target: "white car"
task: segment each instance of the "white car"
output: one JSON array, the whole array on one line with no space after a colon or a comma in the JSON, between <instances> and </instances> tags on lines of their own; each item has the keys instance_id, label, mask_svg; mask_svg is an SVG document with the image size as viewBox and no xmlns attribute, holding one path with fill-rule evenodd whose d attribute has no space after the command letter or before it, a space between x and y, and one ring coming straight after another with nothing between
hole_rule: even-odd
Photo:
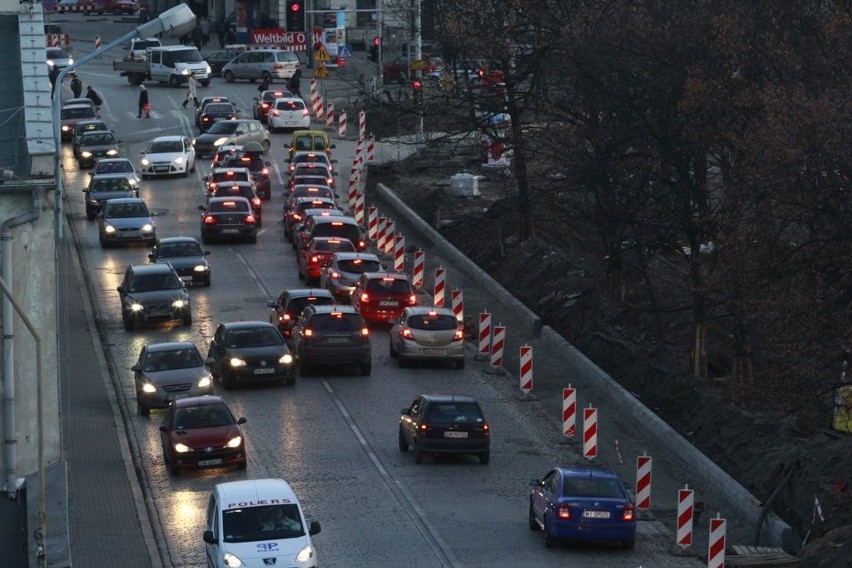
<instances>
[{"instance_id":1,"label":"white car","mask_svg":"<svg viewBox=\"0 0 852 568\"><path fill-rule=\"evenodd\" d=\"M142 152L143 157L140 163L139 172L143 179L152 176L159 176L180 175L187 178L189 173L195 171L196 163L196 153L191 142L187 137L179 135L171 135L158 137L150 141L146 150Z\"/></svg>"},{"instance_id":2,"label":"white car","mask_svg":"<svg viewBox=\"0 0 852 568\"><path fill-rule=\"evenodd\" d=\"M310 112L301 98L297 97L287 97L285 98L276 98L273 103L269 111L267 118L270 131L274 132L285 129L309 129L311 122Z\"/></svg>"}]
</instances>

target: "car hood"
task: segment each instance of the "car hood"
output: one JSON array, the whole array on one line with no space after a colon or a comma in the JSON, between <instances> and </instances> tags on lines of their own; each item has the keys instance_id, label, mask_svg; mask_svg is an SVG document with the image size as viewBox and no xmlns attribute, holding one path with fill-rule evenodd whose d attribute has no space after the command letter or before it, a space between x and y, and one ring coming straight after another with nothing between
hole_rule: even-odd
<instances>
[{"instance_id":1,"label":"car hood","mask_svg":"<svg viewBox=\"0 0 852 568\"><path fill-rule=\"evenodd\" d=\"M131 191L88 191L88 199L101 201L118 198L126 198L135 197L135 192Z\"/></svg>"},{"instance_id":2,"label":"car hood","mask_svg":"<svg viewBox=\"0 0 852 568\"><path fill-rule=\"evenodd\" d=\"M177 270L184 268L191 268L200 265L207 265L207 261L204 257L199 256L195 257L173 257L157 259L157 264L170 264Z\"/></svg>"},{"instance_id":3,"label":"car hood","mask_svg":"<svg viewBox=\"0 0 852 568\"><path fill-rule=\"evenodd\" d=\"M104 151L112 149L118 150L117 144L113 143L109 144L89 145L78 145L78 151L81 152L85 151L96 152Z\"/></svg>"},{"instance_id":4,"label":"car hood","mask_svg":"<svg viewBox=\"0 0 852 568\"><path fill-rule=\"evenodd\" d=\"M146 303L163 303L181 299L185 300L189 298L188 293L183 289L174 289L172 290L159 290L139 292L133 292L127 293L127 298Z\"/></svg>"},{"instance_id":5,"label":"car hood","mask_svg":"<svg viewBox=\"0 0 852 568\"><path fill-rule=\"evenodd\" d=\"M173 443L182 443L192 448L202 448L206 446L220 447L225 445L227 441L236 436L242 435L238 424L229 424L231 425L201 428L194 428L182 430L176 430L169 433L169 437Z\"/></svg>"},{"instance_id":6,"label":"car hood","mask_svg":"<svg viewBox=\"0 0 852 568\"><path fill-rule=\"evenodd\" d=\"M219 134L207 132L199 135L194 139L198 142L207 144L211 144L217 140L223 138L227 140L232 140L235 136L232 134L225 134L221 133Z\"/></svg>"},{"instance_id":7,"label":"car hood","mask_svg":"<svg viewBox=\"0 0 852 568\"><path fill-rule=\"evenodd\" d=\"M256 347L244 347L240 348L230 347L227 350L231 356L244 357L267 357L276 360L290 351L283 344L279 345Z\"/></svg>"},{"instance_id":8,"label":"car hood","mask_svg":"<svg viewBox=\"0 0 852 568\"><path fill-rule=\"evenodd\" d=\"M111 217L109 218L104 218L104 222L108 223L117 229L140 227L145 224L149 224L153 225L153 220L149 217Z\"/></svg>"},{"instance_id":9,"label":"car hood","mask_svg":"<svg viewBox=\"0 0 852 568\"><path fill-rule=\"evenodd\" d=\"M283 539L276 539L260 540L242 543L223 543L223 548L229 552L235 555L244 561L248 561L248 565L260 565L260 563L254 563L250 561L263 558L276 558L283 559L285 563L290 564L295 557L308 543L308 538L304 535L298 537Z\"/></svg>"},{"instance_id":10,"label":"car hood","mask_svg":"<svg viewBox=\"0 0 852 568\"><path fill-rule=\"evenodd\" d=\"M162 371L146 371L142 373L148 381L157 386L164 386L189 382L195 384L203 378L209 377L209 373L206 367L196 367L192 368L187 368Z\"/></svg>"},{"instance_id":11,"label":"car hood","mask_svg":"<svg viewBox=\"0 0 852 568\"><path fill-rule=\"evenodd\" d=\"M145 154L143 158L153 162L173 161L178 158L184 157L184 153L180 152L167 152L163 153L159 153Z\"/></svg>"}]
</instances>

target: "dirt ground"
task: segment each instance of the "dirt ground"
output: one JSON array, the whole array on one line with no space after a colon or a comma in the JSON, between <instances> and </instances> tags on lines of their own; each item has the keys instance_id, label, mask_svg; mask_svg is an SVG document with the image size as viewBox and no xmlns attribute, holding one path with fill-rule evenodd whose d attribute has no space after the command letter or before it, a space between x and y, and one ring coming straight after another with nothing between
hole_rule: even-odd
<instances>
[{"instance_id":1,"label":"dirt ground","mask_svg":"<svg viewBox=\"0 0 852 568\"><path fill-rule=\"evenodd\" d=\"M369 183L383 182L433 226L439 225L442 234L552 326L755 495L796 530L802 540L808 535L806 546L789 552L797 553L804 567L852 567L852 490L848 486L852 472L852 438L813 424L805 424L796 416L779 416L756 406L733 405L739 389L730 376L730 352L722 334L710 337L709 348L710 379L703 383L688 380L689 322L669 321L665 343L655 341L651 321L639 311L631 308L630 297L642 293L628 288L625 303L613 305L601 294L604 266L581 227L569 227L549 220L545 206L537 212L544 221L537 224L537 238L519 243L517 206L506 172L482 166L485 154L478 146L427 149L399 163L370 168ZM449 178L460 171L479 175L479 197L453 197ZM376 138L398 134L396 125L384 132L373 114ZM814 516L814 496L819 498L825 522ZM829 418L831 410L830 399L815 410ZM558 234L558 239L538 238L543 234Z\"/></svg>"}]
</instances>

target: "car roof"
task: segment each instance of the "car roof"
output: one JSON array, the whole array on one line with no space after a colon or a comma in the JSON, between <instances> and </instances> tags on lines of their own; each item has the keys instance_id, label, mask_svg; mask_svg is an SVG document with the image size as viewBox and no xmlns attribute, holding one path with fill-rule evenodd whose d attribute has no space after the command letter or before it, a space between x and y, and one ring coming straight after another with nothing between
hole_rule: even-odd
<instances>
[{"instance_id":1,"label":"car roof","mask_svg":"<svg viewBox=\"0 0 852 568\"><path fill-rule=\"evenodd\" d=\"M122 173L101 173L92 175L90 182L97 180L107 179L111 180L116 179L127 180L126 172Z\"/></svg>"},{"instance_id":2,"label":"car roof","mask_svg":"<svg viewBox=\"0 0 852 568\"><path fill-rule=\"evenodd\" d=\"M82 120L78 123L78 127L89 123L97 123L102 124L106 127L106 122L102 119L97 118L95 119L88 119ZM106 130L111 130L108 128L106 128Z\"/></svg>"},{"instance_id":3,"label":"car roof","mask_svg":"<svg viewBox=\"0 0 852 568\"><path fill-rule=\"evenodd\" d=\"M221 497L219 505L222 511L234 508L245 508L250 503L258 506L262 503L266 504L272 496L284 502L288 501L295 504L299 502L293 490L287 482L282 479L256 479L250 480L235 481L216 484L213 491Z\"/></svg>"},{"instance_id":4,"label":"car roof","mask_svg":"<svg viewBox=\"0 0 852 568\"><path fill-rule=\"evenodd\" d=\"M466 395L429 393L427 394L420 394L419 397L432 402L469 402L478 403L476 399Z\"/></svg>"},{"instance_id":5,"label":"car roof","mask_svg":"<svg viewBox=\"0 0 852 568\"><path fill-rule=\"evenodd\" d=\"M620 479L618 475L613 471L607 468L600 466L588 466L582 465L580 466L571 466L557 467L556 469L564 477L584 477L607 478Z\"/></svg>"},{"instance_id":6,"label":"car roof","mask_svg":"<svg viewBox=\"0 0 852 568\"><path fill-rule=\"evenodd\" d=\"M374 261L381 262L377 255L373 253L351 252L338 252L334 254L333 261L336 257L337 260L349 260L358 259Z\"/></svg>"},{"instance_id":7,"label":"car roof","mask_svg":"<svg viewBox=\"0 0 852 568\"><path fill-rule=\"evenodd\" d=\"M146 345L148 352L172 351L174 350L196 348L192 342L186 342L177 341L173 342L165 342L151 343Z\"/></svg>"},{"instance_id":8,"label":"car roof","mask_svg":"<svg viewBox=\"0 0 852 568\"><path fill-rule=\"evenodd\" d=\"M260 327L278 329L273 325L268 322L256 320L257 321L246 321L224 322L221 324L226 330L247 329L254 329Z\"/></svg>"},{"instance_id":9,"label":"car roof","mask_svg":"<svg viewBox=\"0 0 852 568\"><path fill-rule=\"evenodd\" d=\"M212 174L223 174L232 171L241 172L245 172L250 174L250 169L243 167L231 166L228 167L217 167L212 170Z\"/></svg>"},{"instance_id":10,"label":"car roof","mask_svg":"<svg viewBox=\"0 0 852 568\"><path fill-rule=\"evenodd\" d=\"M201 396L191 397L183 399L179 399L171 402L174 406L179 408L184 407L204 405L227 405L222 397L217 395L203 395Z\"/></svg>"},{"instance_id":11,"label":"car roof","mask_svg":"<svg viewBox=\"0 0 852 568\"><path fill-rule=\"evenodd\" d=\"M122 157L116 157L114 158L102 158L97 161L100 163L108 163L121 161L122 162L128 162L133 163L130 159Z\"/></svg>"},{"instance_id":12,"label":"car roof","mask_svg":"<svg viewBox=\"0 0 852 568\"><path fill-rule=\"evenodd\" d=\"M241 200L245 201L246 205L250 207L249 201L245 197L239 196L224 196L220 197L211 197L208 203L217 202L232 201Z\"/></svg>"},{"instance_id":13,"label":"car roof","mask_svg":"<svg viewBox=\"0 0 852 568\"><path fill-rule=\"evenodd\" d=\"M434 306L412 306L404 309L410 315L424 315L433 312L440 315L447 315L455 318L454 312L450 308Z\"/></svg>"},{"instance_id":14,"label":"car roof","mask_svg":"<svg viewBox=\"0 0 852 568\"><path fill-rule=\"evenodd\" d=\"M193 237L183 236L177 236L173 237L167 237L158 239L158 244L171 244L192 242L198 244L197 239Z\"/></svg>"},{"instance_id":15,"label":"car roof","mask_svg":"<svg viewBox=\"0 0 852 568\"><path fill-rule=\"evenodd\" d=\"M343 313L350 314L359 314L358 310L354 306L345 304L338 304L318 305L312 304L308 306L313 310L315 314Z\"/></svg>"},{"instance_id":16,"label":"car roof","mask_svg":"<svg viewBox=\"0 0 852 568\"><path fill-rule=\"evenodd\" d=\"M174 271L170 264L164 263L153 263L149 264L130 264L131 271L135 274L140 274L144 275L149 274L173 273Z\"/></svg>"},{"instance_id":17,"label":"car roof","mask_svg":"<svg viewBox=\"0 0 852 568\"><path fill-rule=\"evenodd\" d=\"M408 275L398 272L382 271L380 272L366 272L362 273L362 277L369 279L376 279L391 278L403 280L410 281Z\"/></svg>"},{"instance_id":18,"label":"car roof","mask_svg":"<svg viewBox=\"0 0 852 568\"><path fill-rule=\"evenodd\" d=\"M291 289L286 291L290 298L299 298L312 296L323 297L333 297L333 294L328 290L324 288L308 288L304 289Z\"/></svg>"},{"instance_id":19,"label":"car roof","mask_svg":"<svg viewBox=\"0 0 852 568\"><path fill-rule=\"evenodd\" d=\"M179 141L183 140L184 136L182 135L165 135L163 136L159 136L152 139L148 142L161 141Z\"/></svg>"},{"instance_id":20,"label":"car roof","mask_svg":"<svg viewBox=\"0 0 852 568\"><path fill-rule=\"evenodd\" d=\"M295 96L290 96L278 97L274 99L273 103L277 103L279 101L296 101L303 102L305 101L301 98L294 95Z\"/></svg>"},{"instance_id":21,"label":"car roof","mask_svg":"<svg viewBox=\"0 0 852 568\"><path fill-rule=\"evenodd\" d=\"M145 204L144 200L140 198L136 197L128 197L126 198L119 198L111 199L107 202L110 204L126 204L130 203L134 204L139 203Z\"/></svg>"}]
</instances>

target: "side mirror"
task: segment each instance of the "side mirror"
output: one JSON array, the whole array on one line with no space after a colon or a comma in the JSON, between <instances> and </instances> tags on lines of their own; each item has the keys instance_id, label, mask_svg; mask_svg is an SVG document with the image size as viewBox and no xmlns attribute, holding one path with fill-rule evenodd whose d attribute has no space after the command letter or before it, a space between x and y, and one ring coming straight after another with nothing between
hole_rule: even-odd
<instances>
[{"instance_id":1,"label":"side mirror","mask_svg":"<svg viewBox=\"0 0 852 568\"><path fill-rule=\"evenodd\" d=\"M330 163L338 163L338 160L334 159L330 160Z\"/></svg>"},{"instance_id":2,"label":"side mirror","mask_svg":"<svg viewBox=\"0 0 852 568\"><path fill-rule=\"evenodd\" d=\"M266 303L267 307L274 308L276 307L276 302L272 301L269 301Z\"/></svg>"},{"instance_id":3,"label":"side mirror","mask_svg":"<svg viewBox=\"0 0 852 568\"><path fill-rule=\"evenodd\" d=\"M214 536L213 531L209 530L205 530L203 533L203 541L208 544L214 545L217 544L216 540Z\"/></svg>"},{"instance_id":4,"label":"side mirror","mask_svg":"<svg viewBox=\"0 0 852 568\"><path fill-rule=\"evenodd\" d=\"M328 148L332 149L336 148L336 145L335 144L331 144Z\"/></svg>"},{"instance_id":5,"label":"side mirror","mask_svg":"<svg viewBox=\"0 0 852 568\"><path fill-rule=\"evenodd\" d=\"M214 358L207 356L204 361L205 365L212 365L215 363L215 359L212 359Z\"/></svg>"},{"instance_id":6,"label":"side mirror","mask_svg":"<svg viewBox=\"0 0 852 568\"><path fill-rule=\"evenodd\" d=\"M156 256L153 252L148 254L148 258L151 260L155 260L156 258Z\"/></svg>"},{"instance_id":7,"label":"side mirror","mask_svg":"<svg viewBox=\"0 0 852 568\"><path fill-rule=\"evenodd\" d=\"M321 532L321 527L319 522L317 521L313 521L310 523L309 530L309 534L312 536Z\"/></svg>"},{"instance_id":8,"label":"side mirror","mask_svg":"<svg viewBox=\"0 0 852 568\"><path fill-rule=\"evenodd\" d=\"M119 144L123 142L122 140L116 140L116 143Z\"/></svg>"},{"instance_id":9,"label":"side mirror","mask_svg":"<svg viewBox=\"0 0 852 568\"><path fill-rule=\"evenodd\" d=\"M82 191L84 193L86 193L88 190L88 188L83 188Z\"/></svg>"},{"instance_id":10,"label":"side mirror","mask_svg":"<svg viewBox=\"0 0 852 568\"><path fill-rule=\"evenodd\" d=\"M123 286L120 286L116 288L119 293L124 293L125 291L124 287Z\"/></svg>"},{"instance_id":11,"label":"side mirror","mask_svg":"<svg viewBox=\"0 0 852 568\"><path fill-rule=\"evenodd\" d=\"M211 253L211 251L203 251L203 255L205 256L209 256Z\"/></svg>"},{"instance_id":12,"label":"side mirror","mask_svg":"<svg viewBox=\"0 0 852 568\"><path fill-rule=\"evenodd\" d=\"M541 480L537 479L532 479L531 481L530 479L529 485L533 487L538 487L542 485L542 484Z\"/></svg>"},{"instance_id":13,"label":"side mirror","mask_svg":"<svg viewBox=\"0 0 852 568\"><path fill-rule=\"evenodd\" d=\"M245 424L247 421L248 420L244 417L242 417L237 420L237 423L241 425L241 424Z\"/></svg>"},{"instance_id":14,"label":"side mirror","mask_svg":"<svg viewBox=\"0 0 852 568\"><path fill-rule=\"evenodd\" d=\"M206 206L202 205L199 205L198 208L199 211L206 211Z\"/></svg>"},{"instance_id":15,"label":"side mirror","mask_svg":"<svg viewBox=\"0 0 852 568\"><path fill-rule=\"evenodd\" d=\"M285 148L290 148L290 144L288 143L286 143L282 146ZM289 161L288 159L287 161Z\"/></svg>"},{"instance_id":16,"label":"side mirror","mask_svg":"<svg viewBox=\"0 0 852 568\"><path fill-rule=\"evenodd\" d=\"M136 364L131 367L131 370L135 372L139 372L141 369L141 367L137 364Z\"/></svg>"},{"instance_id":17,"label":"side mirror","mask_svg":"<svg viewBox=\"0 0 852 568\"><path fill-rule=\"evenodd\" d=\"M168 428L165 426L161 425L159 428L160 431L166 433L168 432Z\"/></svg>"},{"instance_id":18,"label":"side mirror","mask_svg":"<svg viewBox=\"0 0 852 568\"><path fill-rule=\"evenodd\" d=\"M400 412L401 415L408 416L410 415L410 408L403 408Z\"/></svg>"}]
</instances>

